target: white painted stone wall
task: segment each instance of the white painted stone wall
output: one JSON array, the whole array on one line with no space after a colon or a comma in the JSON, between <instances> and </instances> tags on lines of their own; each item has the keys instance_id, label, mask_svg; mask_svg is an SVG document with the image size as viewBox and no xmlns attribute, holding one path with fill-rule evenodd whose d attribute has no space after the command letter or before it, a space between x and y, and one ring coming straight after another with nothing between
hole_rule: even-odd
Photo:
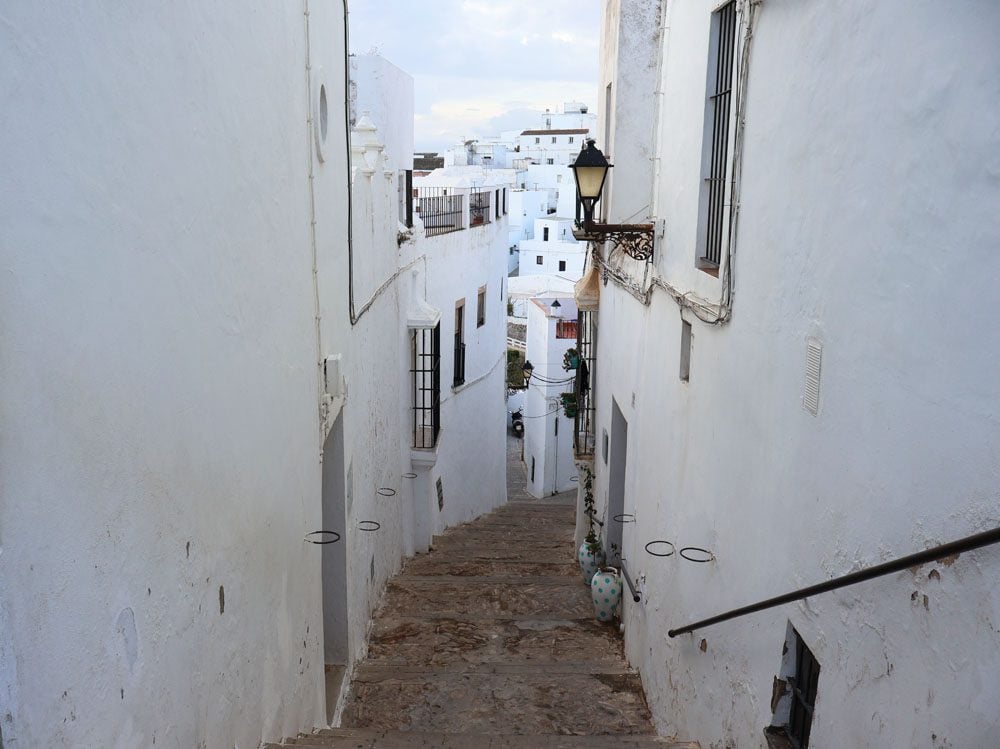
<instances>
[{"instance_id":1,"label":"white painted stone wall","mask_svg":"<svg viewBox=\"0 0 1000 749\"><path fill-rule=\"evenodd\" d=\"M259 5L250 12L244 2L71 6L17 2L0 9L0 95L4 136L0 150L6 181L0 208L0 303L3 321L0 402L4 483L0 503L0 713L5 747L246 747L311 728L322 721L323 675L318 548L302 543L304 533L318 529L320 487L317 353L308 170L314 138L307 122L315 102L306 77L307 42L302 3ZM344 150L342 15L332 3L330 13L312 15L310 54L327 72L327 135L331 149ZM331 160L333 205L346 202L344 163Z\"/></svg>"},{"instance_id":2,"label":"white painted stone wall","mask_svg":"<svg viewBox=\"0 0 1000 749\"><path fill-rule=\"evenodd\" d=\"M1000 25L1000 9L991 1L952 6L890 1L813 5L761 2L749 71L739 227L733 261L737 292L730 324L712 327L685 313L693 328L690 383L678 379L681 326L676 303L658 288L646 308L613 281L602 288L596 390L599 430L610 430L612 398L629 421L626 509L638 522L626 526L624 551L631 574L645 576L643 604L625 606L627 653L641 674L659 731L710 746L766 746L761 731L771 722L770 701L788 621L801 634L821 665L811 746L980 747L996 745L1000 736L1000 657L995 632L1000 616L1000 553L989 548L670 639L667 629L998 525L1000 518L1000 429L995 418L1000 392L995 376L1000 333L981 313L1000 276L1000 217L985 207L998 204L998 49L991 31ZM661 158L654 218L665 220L666 232L653 271L680 292L718 300L722 282L695 268L709 26L714 2L670 3L656 148ZM707 565L648 556L642 547L654 538L711 549L717 559ZM818 416L802 408L808 339L824 346ZM642 175L646 163L615 148L615 198ZM603 63L606 80L635 80L645 62L625 53ZM597 451L595 493L600 508L608 493L608 468ZM644 18L645 2L608 2L608 13Z\"/></svg>"},{"instance_id":3,"label":"white painted stone wall","mask_svg":"<svg viewBox=\"0 0 1000 749\"><path fill-rule=\"evenodd\" d=\"M526 304L528 326L526 360L533 364L532 376L525 398L524 425L524 458L527 468L527 489L533 496L542 497L573 489L578 485L573 480L577 473L573 453L573 420L564 416L559 393L573 391L572 373L562 368L564 352L576 344L575 339L557 338L557 323L559 319L575 320L577 316L575 303L568 299L534 298ZM557 300L562 308L552 308Z\"/></svg>"},{"instance_id":4,"label":"white painted stone wall","mask_svg":"<svg viewBox=\"0 0 1000 749\"><path fill-rule=\"evenodd\" d=\"M396 171L412 169L414 146L413 113L414 109L413 77L378 54L351 55L351 87L352 125L367 111L372 121L379 130L379 140L384 143L389 169Z\"/></svg>"},{"instance_id":5,"label":"white painted stone wall","mask_svg":"<svg viewBox=\"0 0 1000 749\"><path fill-rule=\"evenodd\" d=\"M539 218L535 220L534 239L522 240L519 247L519 275L524 276L543 274L554 274L564 278L576 280L582 276L586 254L586 244L576 241L572 236L573 226L572 220L552 215L547 218Z\"/></svg>"}]
</instances>

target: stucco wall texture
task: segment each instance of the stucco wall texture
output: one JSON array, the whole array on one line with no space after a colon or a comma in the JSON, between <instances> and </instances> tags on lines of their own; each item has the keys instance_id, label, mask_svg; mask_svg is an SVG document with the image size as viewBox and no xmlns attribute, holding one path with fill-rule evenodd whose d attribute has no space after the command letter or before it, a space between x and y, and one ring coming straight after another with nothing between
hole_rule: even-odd
<instances>
[{"instance_id":1,"label":"stucco wall texture","mask_svg":"<svg viewBox=\"0 0 1000 749\"><path fill-rule=\"evenodd\" d=\"M670 639L667 629L998 525L1000 518L1000 433L997 420L1000 329L983 319L983 301L996 298L1000 214L982 208L1000 203L1000 55L992 32L1000 26L1000 8L988 1L944 7L932 2L798 3L766 0L759 6L748 79L743 177L734 263L736 286L732 323L711 327L684 313L693 328L690 383L678 379L681 323L676 303L658 290L647 308L612 282L602 288L597 383L599 429L610 429L612 398L629 422L626 510L637 519L625 527L624 550L631 574L645 577L643 604L625 606L627 654L641 675L660 732L700 740L705 747L761 746L788 621L801 635L821 665L811 746L980 747L1000 745L1000 549L990 548ZM658 199L649 214L667 225L655 258L655 272L679 289L718 300L721 283L695 268L709 32L713 1L680 0L669 4L661 42L664 99L657 127ZM802 406L808 337L823 343L820 409L815 417ZM717 558L707 565L653 557L642 550L654 538L708 548ZM627 80L638 61L605 39L604 80ZM608 468L597 455L595 495L601 504L608 493ZM625 190L631 162L616 152L614 191ZM649 10L644 3L622 1L620 14ZM619 124L633 115L619 107L611 116Z\"/></svg>"},{"instance_id":2,"label":"stucco wall texture","mask_svg":"<svg viewBox=\"0 0 1000 749\"><path fill-rule=\"evenodd\" d=\"M355 134L353 184L355 311L374 300L352 327L349 310L348 191L342 3L324 1L278 4L240 1L208 4L182 1L140 10L107 3L83 9L14 2L0 9L0 92L4 101L0 155L7 177L0 188L0 456L0 727L6 749L70 746L252 747L325 724L321 551L302 537L322 528L322 445L334 418L343 419L346 527L340 528L348 557L345 609L350 663L364 652L367 627L387 580L414 545L409 414L407 309L411 266L428 278L426 294L448 319L458 292L474 312L477 287L489 288L487 326L471 330L467 390L446 394L437 475L444 475L446 501L431 530L474 517L504 501L503 378L507 222L399 248L397 174L380 149L378 131ZM381 77L395 87L386 100L412 103L412 80L401 74ZM327 393L320 362L339 355L342 380ZM378 533L358 533L361 519L381 523Z\"/></svg>"}]
</instances>

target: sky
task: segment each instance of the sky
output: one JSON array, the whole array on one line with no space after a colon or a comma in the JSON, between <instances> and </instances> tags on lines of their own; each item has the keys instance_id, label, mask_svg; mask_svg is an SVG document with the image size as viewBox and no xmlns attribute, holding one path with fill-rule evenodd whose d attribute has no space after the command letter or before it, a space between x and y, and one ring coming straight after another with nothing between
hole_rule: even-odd
<instances>
[{"instance_id":1,"label":"sky","mask_svg":"<svg viewBox=\"0 0 1000 749\"><path fill-rule=\"evenodd\" d=\"M352 0L350 7L351 51L358 54L377 52L415 78L415 148L419 151L439 151L463 139L498 135L499 131L538 126L538 116L547 108L557 111L564 102L581 101L595 111L601 0Z\"/></svg>"}]
</instances>

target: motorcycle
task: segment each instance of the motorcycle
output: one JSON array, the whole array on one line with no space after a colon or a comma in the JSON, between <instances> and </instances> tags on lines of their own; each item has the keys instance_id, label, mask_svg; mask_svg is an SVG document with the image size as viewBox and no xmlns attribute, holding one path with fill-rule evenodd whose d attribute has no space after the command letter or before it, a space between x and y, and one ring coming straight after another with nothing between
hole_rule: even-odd
<instances>
[{"instance_id":1,"label":"motorcycle","mask_svg":"<svg viewBox=\"0 0 1000 749\"><path fill-rule=\"evenodd\" d=\"M523 409L518 409L515 411L511 412L510 416L511 420L511 427L515 435L519 437L523 436L524 429L523 418Z\"/></svg>"}]
</instances>

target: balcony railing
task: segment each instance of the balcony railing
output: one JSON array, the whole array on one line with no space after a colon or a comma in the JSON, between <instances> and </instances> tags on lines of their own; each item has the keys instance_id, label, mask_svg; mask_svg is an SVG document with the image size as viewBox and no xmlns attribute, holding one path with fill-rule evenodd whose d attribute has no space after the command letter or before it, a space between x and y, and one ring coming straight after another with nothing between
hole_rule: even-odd
<instances>
[{"instance_id":1,"label":"balcony railing","mask_svg":"<svg viewBox=\"0 0 1000 749\"><path fill-rule=\"evenodd\" d=\"M474 227L491 223L492 219L491 210L493 191L473 191L470 195L470 226Z\"/></svg>"},{"instance_id":2,"label":"balcony railing","mask_svg":"<svg viewBox=\"0 0 1000 749\"><path fill-rule=\"evenodd\" d=\"M422 219L427 236L434 236L459 231L465 228L464 220L464 195L448 194L452 188L439 188L421 187L413 189L414 203L414 210Z\"/></svg>"}]
</instances>

